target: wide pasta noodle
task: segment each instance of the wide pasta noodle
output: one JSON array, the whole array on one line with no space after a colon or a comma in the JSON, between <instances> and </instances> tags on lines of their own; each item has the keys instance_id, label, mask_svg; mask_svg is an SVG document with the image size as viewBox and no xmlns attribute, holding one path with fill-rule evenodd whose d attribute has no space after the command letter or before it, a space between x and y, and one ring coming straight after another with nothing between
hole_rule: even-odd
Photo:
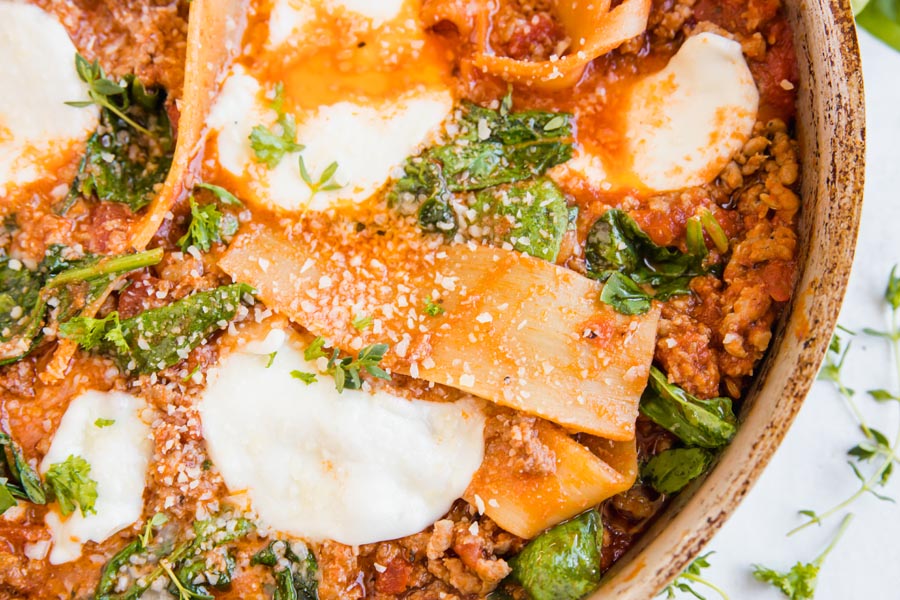
<instances>
[{"instance_id":1,"label":"wide pasta noodle","mask_svg":"<svg viewBox=\"0 0 900 600\"><path fill-rule=\"evenodd\" d=\"M566 434L562 429L544 421L537 421L536 429L540 442L555 456L555 468L553 472L532 474L516 469L510 460L510 450L502 443L489 444L481 467L476 473L464 497L475 506L484 507L484 512L504 529L524 538L530 538L544 530L630 488L634 483L637 473L637 455L635 441L618 442L596 440L604 445L602 458Z\"/></svg>"},{"instance_id":2,"label":"wide pasta noodle","mask_svg":"<svg viewBox=\"0 0 900 600\"><path fill-rule=\"evenodd\" d=\"M322 234L340 229L336 224L318 224L316 238L289 239L263 226L237 237L218 264L226 273L255 287L264 303L350 353L365 345L389 339L393 346L383 365L414 377L454 387L497 403L559 423L569 429L621 441L633 440L639 400L649 372L659 315L658 307L641 316L625 316L599 301L600 284L574 272L518 252L472 244L436 248L402 248L402 234L346 237ZM422 314L423 305L438 288L446 314L431 318ZM356 315L370 316L378 325L360 332L350 324ZM392 251L389 266L376 259ZM392 308L401 296L403 311Z\"/></svg>"},{"instance_id":3,"label":"wide pasta noodle","mask_svg":"<svg viewBox=\"0 0 900 600\"><path fill-rule=\"evenodd\" d=\"M433 26L442 21L452 22L462 34L474 37L476 50L471 60L475 68L500 77L507 81L527 84L543 88L562 88L574 85L581 77L588 63L646 31L652 0L626 0L611 10L610 0L578 0L554 3L554 13L571 41L571 46L563 56L541 61L520 60L495 54L489 45L490 14L494 9L491 2L474 2L457 0L453 2L434 3L423 10L425 23Z\"/></svg>"}]
</instances>

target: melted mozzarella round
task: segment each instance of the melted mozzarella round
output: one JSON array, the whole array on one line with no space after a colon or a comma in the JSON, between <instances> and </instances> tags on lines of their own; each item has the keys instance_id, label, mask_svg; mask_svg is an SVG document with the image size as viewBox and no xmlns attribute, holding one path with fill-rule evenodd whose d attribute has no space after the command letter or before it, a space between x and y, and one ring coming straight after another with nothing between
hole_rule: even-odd
<instances>
[{"instance_id":1,"label":"melted mozzarella round","mask_svg":"<svg viewBox=\"0 0 900 600\"><path fill-rule=\"evenodd\" d=\"M49 450L41 464L41 472L46 473L51 464L63 462L71 455L83 457L91 466L89 475L97 484L96 512L84 516L79 509L64 518L55 507L47 513L45 520L51 531L53 546L49 558L52 565L72 561L81 555L81 546L88 541L101 542L139 519L142 512L146 473L152 450L149 427L138 416L145 406L143 400L122 392L102 392L90 390L83 393L70 403L55 434ZM97 419L112 420L112 424L101 427L97 425Z\"/></svg>"},{"instance_id":2,"label":"melted mozzarella round","mask_svg":"<svg viewBox=\"0 0 900 600\"><path fill-rule=\"evenodd\" d=\"M551 176L564 182L571 179L605 190L632 188L667 191L702 185L713 180L750 136L757 116L759 94L738 43L712 33L703 33L688 39L664 69L639 81L631 90L624 114L626 143L621 156L602 157L583 147L577 148L573 159L554 169Z\"/></svg>"},{"instance_id":3,"label":"melted mozzarella round","mask_svg":"<svg viewBox=\"0 0 900 600\"><path fill-rule=\"evenodd\" d=\"M216 145L220 165L233 175L239 177L242 197L261 205L292 211L305 209L322 210L347 202L360 202L369 198L389 179L391 172L416 150L443 121L452 109L452 98L448 92L432 91L411 92L396 100L364 105L346 101L324 106L297 118L297 142L306 146L301 155L313 182L335 161L339 166L333 178L340 188L314 194L302 177L298 165L300 152L287 153L274 169L256 162L249 138L254 125L275 126L276 115L270 108L258 81L238 66L223 86L209 119L210 127L218 132Z\"/></svg>"},{"instance_id":4,"label":"melted mozzarella round","mask_svg":"<svg viewBox=\"0 0 900 600\"><path fill-rule=\"evenodd\" d=\"M756 119L759 99L758 91L743 56L739 43L711 33L703 33L688 39L663 70L642 80L633 88L627 118L627 140L634 159L633 169L637 177L648 187L655 190L672 190L705 184L713 180L749 137Z\"/></svg>"},{"instance_id":5,"label":"melted mozzarella round","mask_svg":"<svg viewBox=\"0 0 900 600\"><path fill-rule=\"evenodd\" d=\"M267 355L247 353L247 344L224 360L211 380L200 404L203 431L210 454L232 493L245 489L254 510L272 528L313 541L328 539L355 545L393 539L419 532L441 517L463 493L483 458L483 417L475 402L438 403L403 399L383 391L373 393L349 390L337 393L332 377L317 374L318 381L308 385L291 375L292 370L314 373L317 366L305 361L296 336L289 336L287 343L279 349L272 365L266 369ZM264 344L251 349L268 350L271 341L281 336L268 335Z\"/></svg>"},{"instance_id":6,"label":"melted mozzarella round","mask_svg":"<svg viewBox=\"0 0 900 600\"><path fill-rule=\"evenodd\" d=\"M75 108L65 105L66 101L87 99L87 86L79 78L74 67L75 48L62 25L52 16L37 7L18 2L0 1L0 75L0 158L0 186L25 184L42 177L41 161L74 141L82 141L96 128L99 116L98 107Z\"/></svg>"}]
</instances>

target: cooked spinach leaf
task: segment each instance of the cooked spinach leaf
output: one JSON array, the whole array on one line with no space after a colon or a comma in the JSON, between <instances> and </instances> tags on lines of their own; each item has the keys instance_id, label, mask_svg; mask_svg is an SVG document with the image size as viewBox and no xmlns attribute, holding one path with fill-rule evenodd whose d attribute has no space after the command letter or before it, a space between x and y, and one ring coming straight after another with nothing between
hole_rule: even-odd
<instances>
[{"instance_id":1,"label":"cooked spinach leaf","mask_svg":"<svg viewBox=\"0 0 900 600\"><path fill-rule=\"evenodd\" d=\"M61 246L51 246L41 263L31 272L21 261L8 257L0 257L0 366L22 359L37 345L47 320L58 322L72 318L85 306L97 298L118 275L158 263L162 257L162 249L121 256L88 256L72 260L65 258L66 249Z\"/></svg>"},{"instance_id":2,"label":"cooked spinach leaf","mask_svg":"<svg viewBox=\"0 0 900 600\"><path fill-rule=\"evenodd\" d=\"M245 284L232 284L208 291L196 293L166 306L148 310L133 317L119 321L118 314L100 319L77 317L61 325L60 332L63 337L74 340L87 350L93 350L113 358L124 371L140 373L152 373L160 371L184 360L192 350L203 343L211 334L227 325L236 315L243 299L254 293L253 288Z\"/></svg>"},{"instance_id":3,"label":"cooked spinach leaf","mask_svg":"<svg viewBox=\"0 0 900 600\"><path fill-rule=\"evenodd\" d=\"M41 505L46 503L46 495L40 478L36 471L26 461L20 447L12 439L10 435L0 432L0 451L2 455L0 459L0 477L3 481L0 485L0 515L12 506L16 506L16 499L26 500Z\"/></svg>"},{"instance_id":4,"label":"cooked spinach leaf","mask_svg":"<svg viewBox=\"0 0 900 600\"><path fill-rule=\"evenodd\" d=\"M727 444L736 433L736 422L730 399L722 397L702 400L669 383L665 374L655 367L651 366L649 384L641 399L640 412L659 425L677 436L688 445L711 449L719 448Z\"/></svg>"},{"instance_id":5,"label":"cooked spinach leaf","mask_svg":"<svg viewBox=\"0 0 900 600\"><path fill-rule=\"evenodd\" d=\"M618 272L614 272L610 275L601 291L600 300L614 308L617 312L627 315L641 315L649 311L652 305L653 296L644 291L641 287L630 278Z\"/></svg>"},{"instance_id":6,"label":"cooked spinach leaf","mask_svg":"<svg viewBox=\"0 0 900 600\"><path fill-rule=\"evenodd\" d=\"M63 516L69 515L78 508L84 516L96 512L94 507L97 499L97 482L90 477L91 466L82 456L70 455L64 462L51 464L45 476L48 491L57 502Z\"/></svg>"},{"instance_id":7,"label":"cooked spinach leaf","mask_svg":"<svg viewBox=\"0 0 900 600\"><path fill-rule=\"evenodd\" d=\"M65 213L79 197L90 198L96 196L99 200L124 203L133 211L139 210L151 202L169 171L174 150L174 136L165 106L165 92L161 90L148 90L131 74L117 83L109 80L97 61L90 63L76 54L76 68L80 76L89 86L89 100L69 102L71 106L85 106L95 104L101 107L100 122L96 131L88 140L86 152L81 162L75 179L66 197L55 209L60 213Z\"/></svg>"},{"instance_id":8,"label":"cooked spinach leaf","mask_svg":"<svg viewBox=\"0 0 900 600\"><path fill-rule=\"evenodd\" d=\"M313 554L303 546L302 551L293 549L289 542L275 539L251 558L251 565L262 565L272 568L275 585L273 600L318 600L317 562ZM287 566L279 568L286 560Z\"/></svg>"},{"instance_id":9,"label":"cooked spinach leaf","mask_svg":"<svg viewBox=\"0 0 900 600\"><path fill-rule=\"evenodd\" d=\"M465 211L466 231L468 237L479 238L497 243L506 242L518 251L553 262L555 261L568 225L568 211L563 193L550 179L540 178L535 180L494 187L477 192L470 211Z\"/></svg>"},{"instance_id":10,"label":"cooked spinach leaf","mask_svg":"<svg viewBox=\"0 0 900 600\"><path fill-rule=\"evenodd\" d=\"M626 275L639 284L649 284L655 290L653 297L663 301L674 295L690 293L689 284L693 277L706 274L709 270L704 268L703 263L708 254L703 237L702 226L699 219L693 218L688 221L687 245L689 252L683 253L678 249L657 245L626 212L619 209L610 209L595 222L587 236L585 254L588 276L604 281L616 272Z\"/></svg>"},{"instance_id":11,"label":"cooked spinach leaf","mask_svg":"<svg viewBox=\"0 0 900 600\"><path fill-rule=\"evenodd\" d=\"M490 187L523 181L541 176L550 168L570 159L572 155L572 133L569 114L538 111L510 113L507 102L497 111L465 102L461 108L457 123L459 131L443 144L430 147L417 156L407 159L402 177L396 181L388 197L389 203L403 214L417 214L420 225L426 230L452 234L458 227L451 203L453 193L482 190Z\"/></svg>"},{"instance_id":12,"label":"cooked spinach leaf","mask_svg":"<svg viewBox=\"0 0 900 600\"><path fill-rule=\"evenodd\" d=\"M234 556L230 551L213 557L212 552L248 535L255 527L246 519L226 514L220 514L203 521L194 522L190 536L185 539L172 539L171 534L151 547L143 543L142 537L137 538L117 553L104 565L94 596L94 600L135 600L141 597L155 581L164 575L168 577L174 593L183 598L210 598L204 586L197 582L199 573L206 573L206 583L212 587L225 586L231 579L235 564ZM123 575L122 568L129 565L135 568L146 567L146 572L134 578L128 588L121 592L115 592ZM166 523L156 516L148 523L148 527L161 526ZM219 567L209 566L218 563Z\"/></svg>"},{"instance_id":13,"label":"cooked spinach leaf","mask_svg":"<svg viewBox=\"0 0 900 600\"><path fill-rule=\"evenodd\" d=\"M598 588L601 576L600 559L603 529L600 514L595 508L570 520L555 526L530 541L521 552L510 560L511 578L522 586L532 600L578 600Z\"/></svg>"},{"instance_id":14,"label":"cooked spinach leaf","mask_svg":"<svg viewBox=\"0 0 900 600\"><path fill-rule=\"evenodd\" d=\"M678 492L694 479L703 474L710 465L713 459L713 454L702 448L673 448L654 456L641 468L641 478L661 494L673 494Z\"/></svg>"}]
</instances>

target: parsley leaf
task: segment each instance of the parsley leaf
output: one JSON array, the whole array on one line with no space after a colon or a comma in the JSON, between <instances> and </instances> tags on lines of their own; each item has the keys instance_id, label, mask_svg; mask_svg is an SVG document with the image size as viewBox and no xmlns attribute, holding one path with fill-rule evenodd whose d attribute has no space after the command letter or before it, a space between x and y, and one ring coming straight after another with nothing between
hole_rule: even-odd
<instances>
[{"instance_id":1,"label":"parsley leaf","mask_svg":"<svg viewBox=\"0 0 900 600\"><path fill-rule=\"evenodd\" d=\"M666 594L666 598L670 600L676 598L676 591L679 591L690 594L699 600L706 600L704 596L697 592L693 587L694 584L699 584L707 587L713 590L724 600L729 600L728 595L720 588L702 576L702 570L711 566L707 558L714 553L710 552L695 559L674 581L661 591L659 595Z\"/></svg>"},{"instance_id":2,"label":"parsley leaf","mask_svg":"<svg viewBox=\"0 0 900 600\"><path fill-rule=\"evenodd\" d=\"M390 380L391 376L378 365L389 348L387 344L379 343L366 346L360 350L356 359L349 357L339 358L339 351L335 349L326 367L326 373L334 377L336 389L341 392L345 389L360 389L362 384L360 373L362 369L378 379Z\"/></svg>"},{"instance_id":3,"label":"parsley leaf","mask_svg":"<svg viewBox=\"0 0 900 600\"><path fill-rule=\"evenodd\" d=\"M437 317L442 315L447 311L440 304L440 299L437 303L433 301L430 296L426 297L424 305L424 312L429 316L433 317Z\"/></svg>"},{"instance_id":4,"label":"parsley leaf","mask_svg":"<svg viewBox=\"0 0 900 600\"><path fill-rule=\"evenodd\" d=\"M810 563L797 562L789 571L782 572L759 565L754 565L754 577L761 582L768 583L780 590L789 600L813 600L816 588L817 578L824 561L843 535L852 520L852 514L848 514L844 519L837 534L825 550L815 559Z\"/></svg>"},{"instance_id":5,"label":"parsley leaf","mask_svg":"<svg viewBox=\"0 0 900 600\"><path fill-rule=\"evenodd\" d=\"M316 374L297 370L293 370L290 374L293 378L298 379L308 385L317 381L317 377Z\"/></svg>"},{"instance_id":6,"label":"parsley leaf","mask_svg":"<svg viewBox=\"0 0 900 600\"><path fill-rule=\"evenodd\" d=\"M272 109L278 114L275 129L270 129L262 125L253 126L249 137L256 161L265 164L269 168L275 168L286 154L293 152L300 152L306 147L301 144L296 143L296 123L293 115L285 113L283 109L283 85L279 84L276 88L275 100L271 104Z\"/></svg>"},{"instance_id":7,"label":"parsley leaf","mask_svg":"<svg viewBox=\"0 0 900 600\"><path fill-rule=\"evenodd\" d=\"M103 428L111 426L115 423L114 419L99 418L95 420L94 425L99 428Z\"/></svg>"},{"instance_id":8,"label":"parsley leaf","mask_svg":"<svg viewBox=\"0 0 900 600\"><path fill-rule=\"evenodd\" d=\"M372 317L360 315L354 318L352 322L352 326L356 329L360 331L364 330L372 324L374 320Z\"/></svg>"},{"instance_id":9,"label":"parsley leaf","mask_svg":"<svg viewBox=\"0 0 900 600\"><path fill-rule=\"evenodd\" d=\"M67 516L79 508L84 516L96 512L94 507L97 497L97 482L90 478L91 465L83 458L76 455L70 455L64 462L51 464L45 476L45 479L49 489L59 505L60 510L63 516Z\"/></svg>"},{"instance_id":10,"label":"parsley leaf","mask_svg":"<svg viewBox=\"0 0 900 600\"><path fill-rule=\"evenodd\" d=\"M124 203L133 211L138 211L152 201L169 170L175 147L173 131L165 107L165 93L161 91L149 91L131 74L117 83L109 80L97 61L90 63L80 55L75 55L76 69L81 79L87 83L89 100L68 102L72 106L80 107L95 104L101 107L100 123L95 133L89 138L85 155L79 166L77 174L65 199L53 208L59 213L65 213L81 195L87 198L95 196L100 200Z\"/></svg>"},{"instance_id":11,"label":"parsley leaf","mask_svg":"<svg viewBox=\"0 0 900 600\"><path fill-rule=\"evenodd\" d=\"M221 213L213 203L202 207L198 205L193 197L190 197L191 221L187 232L178 240L178 244L182 251L186 251L192 245L202 252L208 252L213 244L223 242L225 238L232 236L237 231L238 222L232 215Z\"/></svg>"}]
</instances>

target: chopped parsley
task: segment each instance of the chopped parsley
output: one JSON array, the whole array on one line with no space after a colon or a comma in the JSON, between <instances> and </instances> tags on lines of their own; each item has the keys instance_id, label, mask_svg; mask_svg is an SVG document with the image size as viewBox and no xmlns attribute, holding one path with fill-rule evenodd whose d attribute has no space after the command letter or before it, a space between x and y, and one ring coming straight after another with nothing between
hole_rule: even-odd
<instances>
[{"instance_id":1,"label":"chopped parsley","mask_svg":"<svg viewBox=\"0 0 900 600\"><path fill-rule=\"evenodd\" d=\"M311 191L311 198L320 192L336 190L340 189L344 186L336 182L334 176L338 168L338 162L333 162L327 166L315 183L309 173L302 155L298 157L299 168L302 180L307 184Z\"/></svg>"},{"instance_id":2,"label":"chopped parsley","mask_svg":"<svg viewBox=\"0 0 900 600\"><path fill-rule=\"evenodd\" d=\"M103 428L111 426L115 423L114 419L99 418L95 420L94 425L99 428Z\"/></svg>"},{"instance_id":3,"label":"chopped parsley","mask_svg":"<svg viewBox=\"0 0 900 600\"><path fill-rule=\"evenodd\" d=\"M364 330L372 324L374 320L372 317L360 315L354 318L352 322L352 326L359 331Z\"/></svg>"},{"instance_id":4,"label":"chopped parsley","mask_svg":"<svg viewBox=\"0 0 900 600\"><path fill-rule=\"evenodd\" d=\"M306 147L296 142L296 123L293 115L285 113L283 109L283 85L279 83L276 87L276 94L271 106L278 114L276 125L272 130L262 125L254 126L249 137L256 161L267 165L270 169L276 167L287 153L300 152Z\"/></svg>"},{"instance_id":5,"label":"chopped parsley","mask_svg":"<svg viewBox=\"0 0 900 600\"><path fill-rule=\"evenodd\" d=\"M323 350L326 341L320 336L315 338L311 344L304 350L304 359L307 361L313 361L321 357L326 357L327 355Z\"/></svg>"},{"instance_id":6,"label":"chopped parsley","mask_svg":"<svg viewBox=\"0 0 900 600\"><path fill-rule=\"evenodd\" d=\"M79 508L83 516L96 512L94 507L97 499L97 482L90 477L91 465L83 458L76 455L70 455L64 462L52 464L45 475L45 480L50 491L58 503L62 515L67 516Z\"/></svg>"},{"instance_id":7,"label":"chopped parsley","mask_svg":"<svg viewBox=\"0 0 900 600\"><path fill-rule=\"evenodd\" d=\"M442 315L447 311L438 303L434 302L430 296L426 297L424 305L424 312L429 316L433 317L437 317Z\"/></svg>"},{"instance_id":8,"label":"chopped parsley","mask_svg":"<svg viewBox=\"0 0 900 600\"><path fill-rule=\"evenodd\" d=\"M237 231L238 222L232 215L221 213L214 204L199 206L193 197L190 198L191 220L188 230L178 241L179 247L184 251L193 246L202 252L208 252L213 244L223 242L225 238L232 236Z\"/></svg>"},{"instance_id":9,"label":"chopped parsley","mask_svg":"<svg viewBox=\"0 0 900 600\"><path fill-rule=\"evenodd\" d=\"M307 386L317 381L317 377L316 374L297 370L294 370L290 373L293 378L298 379L305 383Z\"/></svg>"}]
</instances>

